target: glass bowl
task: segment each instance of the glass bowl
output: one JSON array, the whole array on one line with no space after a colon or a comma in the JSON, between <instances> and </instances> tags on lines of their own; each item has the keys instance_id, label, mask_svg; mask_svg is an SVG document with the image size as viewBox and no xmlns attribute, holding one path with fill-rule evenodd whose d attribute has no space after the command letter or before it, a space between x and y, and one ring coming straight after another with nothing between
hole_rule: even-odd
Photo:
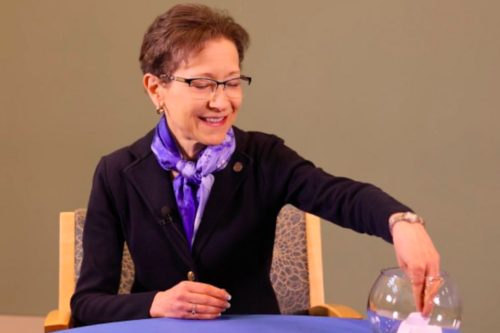
<instances>
[{"instance_id":1,"label":"glass bowl","mask_svg":"<svg viewBox=\"0 0 500 333\"><path fill-rule=\"evenodd\" d=\"M462 318L462 305L457 288L446 271L441 271L439 277L428 278L438 284L439 289L432 300L433 304L433 309L429 318L424 318L417 310L414 299L411 280L400 268L389 268L381 271L370 292L367 307L368 318L374 333L433 332L439 332L453 333L458 332Z\"/></svg>"}]
</instances>

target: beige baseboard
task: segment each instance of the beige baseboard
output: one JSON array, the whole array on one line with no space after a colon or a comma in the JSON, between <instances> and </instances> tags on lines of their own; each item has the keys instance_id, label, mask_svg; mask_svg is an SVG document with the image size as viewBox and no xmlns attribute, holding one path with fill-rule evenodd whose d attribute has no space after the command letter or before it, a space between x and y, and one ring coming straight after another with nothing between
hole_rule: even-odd
<instances>
[{"instance_id":1,"label":"beige baseboard","mask_svg":"<svg viewBox=\"0 0 500 333\"><path fill-rule=\"evenodd\" d=\"M44 322L45 318L37 316L0 315L0 332L5 333L42 333L44 330Z\"/></svg>"}]
</instances>

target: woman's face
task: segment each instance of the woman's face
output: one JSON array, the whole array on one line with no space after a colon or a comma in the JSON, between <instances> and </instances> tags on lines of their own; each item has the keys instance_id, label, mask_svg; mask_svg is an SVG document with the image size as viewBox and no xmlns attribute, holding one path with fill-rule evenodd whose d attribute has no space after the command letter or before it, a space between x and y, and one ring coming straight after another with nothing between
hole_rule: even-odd
<instances>
[{"instance_id":1,"label":"woman's face","mask_svg":"<svg viewBox=\"0 0 500 333\"><path fill-rule=\"evenodd\" d=\"M159 96L165 107L165 112L170 130L185 153L192 157L193 152L197 154L205 145L217 145L222 143L227 132L234 122L242 103L242 98L229 99L220 85L212 97L202 100L192 98L188 84L181 82L173 81L159 86ZM165 73L184 78L209 78L219 81L223 81L240 76L239 58L237 50L233 42L222 38L207 42L202 51L189 58L187 62L182 62L179 68L173 73Z\"/></svg>"}]
</instances>

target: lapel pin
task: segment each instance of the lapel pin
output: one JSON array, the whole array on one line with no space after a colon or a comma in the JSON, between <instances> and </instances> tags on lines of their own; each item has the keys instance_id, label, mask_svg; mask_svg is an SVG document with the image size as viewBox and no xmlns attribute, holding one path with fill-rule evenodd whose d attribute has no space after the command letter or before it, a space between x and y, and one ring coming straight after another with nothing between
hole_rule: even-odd
<instances>
[{"instance_id":1,"label":"lapel pin","mask_svg":"<svg viewBox=\"0 0 500 333\"><path fill-rule=\"evenodd\" d=\"M238 162L236 162L233 167L233 170L236 172L240 172L243 168L243 167L242 163Z\"/></svg>"}]
</instances>

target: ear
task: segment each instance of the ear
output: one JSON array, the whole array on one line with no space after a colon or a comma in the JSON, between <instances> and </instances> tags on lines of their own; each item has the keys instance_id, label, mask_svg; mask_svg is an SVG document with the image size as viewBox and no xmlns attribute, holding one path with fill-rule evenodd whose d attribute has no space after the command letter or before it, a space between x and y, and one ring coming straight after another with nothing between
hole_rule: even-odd
<instances>
[{"instance_id":1,"label":"ear","mask_svg":"<svg viewBox=\"0 0 500 333\"><path fill-rule=\"evenodd\" d=\"M150 73L146 73L143 77L143 84L150 98L155 106L156 107L158 107L162 105L164 101L162 100L161 96L161 92L162 88L160 79L156 76Z\"/></svg>"}]
</instances>

